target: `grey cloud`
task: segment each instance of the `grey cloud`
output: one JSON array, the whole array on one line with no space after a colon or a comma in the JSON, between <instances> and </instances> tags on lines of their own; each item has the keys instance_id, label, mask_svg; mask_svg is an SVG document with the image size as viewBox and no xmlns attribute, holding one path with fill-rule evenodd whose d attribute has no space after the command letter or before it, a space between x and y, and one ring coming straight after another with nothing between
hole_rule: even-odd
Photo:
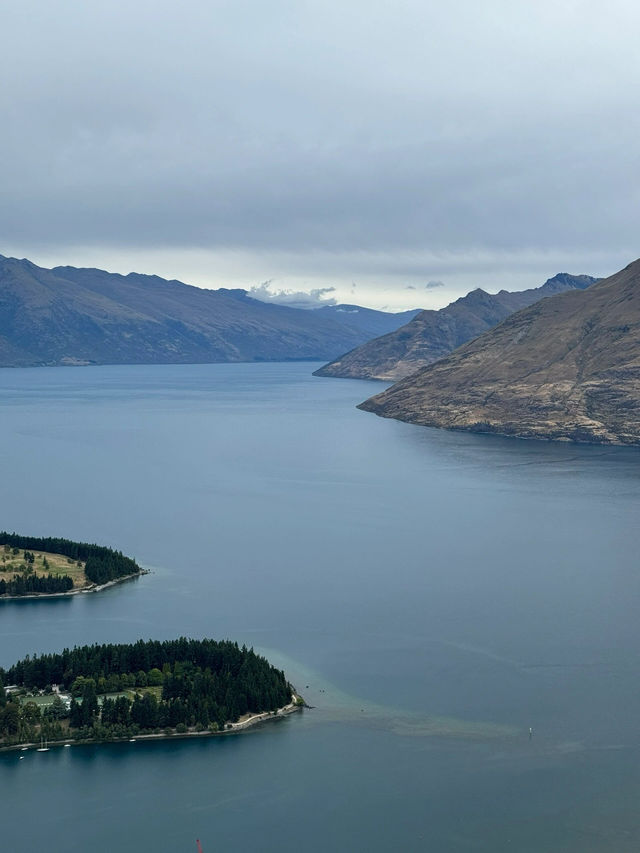
<instances>
[{"instance_id":1,"label":"grey cloud","mask_svg":"<svg viewBox=\"0 0 640 853\"><path fill-rule=\"evenodd\" d=\"M206 251L235 253L239 267L273 252L296 258L309 277L323 273L315 261L333 255L335 267L347 254L354 264L342 272L345 289L353 276L392 276L404 269L423 277L422 255L432 253L442 261L426 268L450 281L452 268L469 258L511 257L517 271L533 253L561 258L587 257L594 248L631 261L640 224L634 176L640 164L640 119L633 86L619 85L640 75L635 39L640 23L640 6L621 0L600 4L539 2L527 10L506 0L454 0L446 8L411 0L396 8L383 1L297 4L284 0L230 4L192 0L185 9L165 0L121 8L114 3L33 0L3 8L3 29L10 34L0 57L0 73L10 84L1 90L0 176L3 188L0 222L6 254L18 245L28 252L66 246L99 246L107 250Z\"/></svg>"},{"instance_id":2,"label":"grey cloud","mask_svg":"<svg viewBox=\"0 0 640 853\"><path fill-rule=\"evenodd\" d=\"M424 287L429 290L434 289L440 288L445 286L444 282L439 280L431 280L426 283Z\"/></svg>"}]
</instances>

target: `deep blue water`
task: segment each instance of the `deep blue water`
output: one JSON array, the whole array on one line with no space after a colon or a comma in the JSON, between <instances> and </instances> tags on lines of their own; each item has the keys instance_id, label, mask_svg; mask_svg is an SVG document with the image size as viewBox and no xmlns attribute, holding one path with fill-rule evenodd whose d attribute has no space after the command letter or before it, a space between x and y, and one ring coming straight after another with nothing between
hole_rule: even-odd
<instances>
[{"instance_id":1,"label":"deep blue water","mask_svg":"<svg viewBox=\"0 0 640 853\"><path fill-rule=\"evenodd\" d=\"M243 735L194 742L137 743L0 756L0 812L3 850L194 851L197 836L206 851L533 851L632 851L640 849L640 693L637 679L640 645L640 451L519 441L422 429L362 413L353 406L380 388L377 383L312 378L309 363L0 370L0 528L101 542L120 548L154 570L151 575L91 597L0 604L0 665L27 654L80 643L182 635L227 637L256 646L283 668L316 709Z\"/></svg>"}]
</instances>

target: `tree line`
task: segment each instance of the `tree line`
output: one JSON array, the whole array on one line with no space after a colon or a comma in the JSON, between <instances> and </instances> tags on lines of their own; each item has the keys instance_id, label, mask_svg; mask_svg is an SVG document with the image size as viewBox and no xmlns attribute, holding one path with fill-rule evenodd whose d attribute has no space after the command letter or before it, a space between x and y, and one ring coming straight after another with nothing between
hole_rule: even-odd
<instances>
[{"instance_id":1,"label":"tree line","mask_svg":"<svg viewBox=\"0 0 640 853\"><path fill-rule=\"evenodd\" d=\"M56 683L72 693L69 722L76 738L105 739L155 731L220 730L246 713L274 712L291 701L291 688L283 673L253 651L230 641L196 640L181 638L174 641L139 641L133 644L108 644L77 647L58 654L27 657L5 671L0 668L0 683L14 683L30 689L44 689ZM100 704L99 694L111 693L127 685L130 695L105 696ZM12 736L5 725L4 737Z\"/></svg>"},{"instance_id":2,"label":"tree line","mask_svg":"<svg viewBox=\"0 0 640 853\"><path fill-rule=\"evenodd\" d=\"M0 579L0 595L8 594L17 596L38 593L56 593L67 592L73 588L73 581L71 577L67 575L60 576L49 574L45 576L15 574L11 580Z\"/></svg>"},{"instance_id":3,"label":"tree line","mask_svg":"<svg viewBox=\"0 0 640 853\"><path fill-rule=\"evenodd\" d=\"M134 559L127 557L120 552L107 547L94 544L78 542L62 538L48 537L30 537L4 531L0 533L0 546L6 545L23 550L36 550L63 555L74 561L85 561L85 574L88 580L97 584L103 584L121 577L141 573L141 568Z\"/></svg>"}]
</instances>

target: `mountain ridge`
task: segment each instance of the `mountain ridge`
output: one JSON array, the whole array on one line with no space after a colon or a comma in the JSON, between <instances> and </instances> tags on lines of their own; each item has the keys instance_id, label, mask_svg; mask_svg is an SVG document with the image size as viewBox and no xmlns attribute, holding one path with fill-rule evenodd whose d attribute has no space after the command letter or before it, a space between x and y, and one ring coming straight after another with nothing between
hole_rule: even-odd
<instances>
[{"instance_id":1,"label":"mountain ridge","mask_svg":"<svg viewBox=\"0 0 640 853\"><path fill-rule=\"evenodd\" d=\"M74 364L227 362L234 361L323 360L380 333L406 322L410 311L396 315L363 308L341 311L338 305L309 310L258 301L243 290L207 290L173 280L136 273L123 275L94 268L63 266L45 269L26 259L0 257L0 366L30 366Z\"/></svg>"},{"instance_id":2,"label":"mountain ridge","mask_svg":"<svg viewBox=\"0 0 640 853\"><path fill-rule=\"evenodd\" d=\"M317 370L314 375L341 378L378 379L385 381L396 381L447 355L458 347L494 326L516 311L541 299L569 289L590 287L597 279L590 276L558 273L540 287L521 291L502 290L495 294L476 288L440 310L423 310L407 324L385 335L365 343Z\"/></svg>"},{"instance_id":3,"label":"mountain ridge","mask_svg":"<svg viewBox=\"0 0 640 853\"><path fill-rule=\"evenodd\" d=\"M640 445L640 259L585 290L567 291L520 310L489 331L449 355L360 404L361 409L416 424L522 437L613 444Z\"/></svg>"}]
</instances>

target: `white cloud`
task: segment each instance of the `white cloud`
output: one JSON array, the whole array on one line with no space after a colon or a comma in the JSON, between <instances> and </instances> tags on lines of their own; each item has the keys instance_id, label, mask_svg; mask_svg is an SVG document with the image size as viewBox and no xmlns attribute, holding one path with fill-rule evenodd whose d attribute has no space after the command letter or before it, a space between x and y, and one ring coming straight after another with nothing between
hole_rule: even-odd
<instances>
[{"instance_id":1,"label":"white cloud","mask_svg":"<svg viewBox=\"0 0 640 853\"><path fill-rule=\"evenodd\" d=\"M271 290L273 280L268 280L250 288L249 293L252 297L261 301L275 303L295 308L310 309L337 304L337 300L333 297L327 295L335 292L335 287L325 287L315 288L308 291L295 291L283 289L277 290Z\"/></svg>"}]
</instances>

